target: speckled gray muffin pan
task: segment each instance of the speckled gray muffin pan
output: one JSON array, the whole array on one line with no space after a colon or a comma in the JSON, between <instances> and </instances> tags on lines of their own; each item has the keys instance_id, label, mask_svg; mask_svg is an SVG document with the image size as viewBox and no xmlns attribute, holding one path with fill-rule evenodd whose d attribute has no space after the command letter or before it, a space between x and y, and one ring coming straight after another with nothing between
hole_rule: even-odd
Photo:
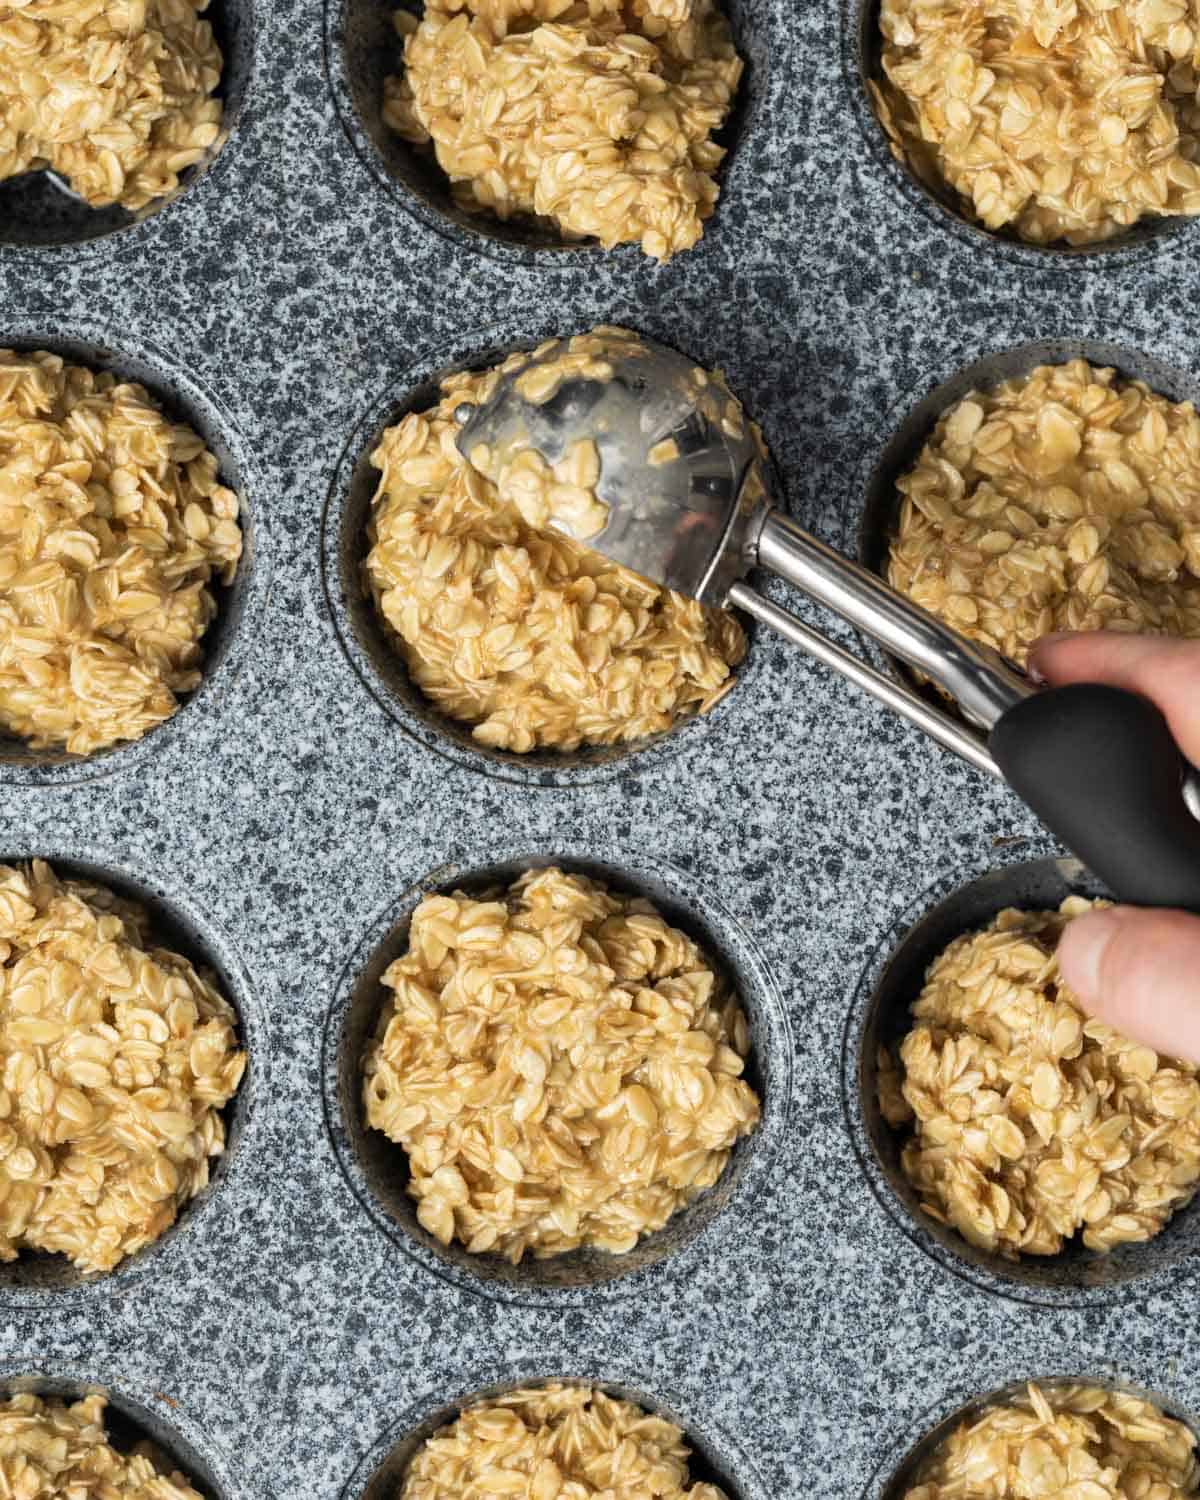
<instances>
[{"instance_id":1,"label":"speckled gray muffin pan","mask_svg":"<svg viewBox=\"0 0 1200 1500\"><path fill-rule=\"evenodd\" d=\"M891 949L943 898L995 871L1062 856L1020 804L764 632L756 634L740 685L712 717L652 746L561 766L497 763L422 713L364 624L344 522L363 511L368 445L437 371L504 344L605 321L635 326L721 368L766 431L790 510L829 542L857 553L869 480L910 410L968 364L1033 341L1094 339L1196 378L1196 224L1102 255L1032 255L974 234L899 181L864 115L842 7L742 0L733 19L752 56L752 93L703 245L660 270L639 257L493 237L441 216L436 187L380 165L377 91L387 66L362 52L363 27L385 38L381 12L344 0L256 0L244 97L216 162L158 214L85 243L1 251L0 343L40 341L137 373L212 439L245 498L254 544L214 643L217 670L174 720L134 747L83 765L0 753L0 852L97 868L140 890L224 976L242 1015L251 1066L231 1157L164 1245L102 1282L38 1284L19 1270L0 1275L0 1379L110 1389L131 1422L165 1437L217 1500L382 1500L411 1442L468 1395L524 1378L598 1379L674 1413L735 1500L893 1495L897 1467L926 1431L975 1398L1035 1375L1081 1375L1151 1390L1181 1414L1200 1413L1192 1214L1126 1275L1069 1274L1031 1284L933 1239L904 1202L862 1102L860 1027ZM490 1276L417 1239L394 1175L380 1179L341 1109L336 1048L372 967L401 932L416 890L555 854L666 896L747 987L767 1114L763 1137L742 1147L729 1185L628 1268ZM1038 893L1085 876L1044 866ZM770 583L771 596L816 619L801 599Z\"/></svg>"}]
</instances>

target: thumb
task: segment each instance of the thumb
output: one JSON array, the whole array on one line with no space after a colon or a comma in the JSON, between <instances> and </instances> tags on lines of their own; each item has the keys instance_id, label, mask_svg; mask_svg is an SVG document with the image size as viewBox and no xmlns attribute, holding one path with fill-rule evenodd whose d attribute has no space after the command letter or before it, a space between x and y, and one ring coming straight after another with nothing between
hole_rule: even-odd
<instances>
[{"instance_id":1,"label":"thumb","mask_svg":"<svg viewBox=\"0 0 1200 1500\"><path fill-rule=\"evenodd\" d=\"M1083 915L1067 923L1058 945L1060 973L1085 1011L1131 1039L1152 1047L1163 1056L1200 1063L1200 918L1175 911L1149 910L1118 906Z\"/></svg>"}]
</instances>

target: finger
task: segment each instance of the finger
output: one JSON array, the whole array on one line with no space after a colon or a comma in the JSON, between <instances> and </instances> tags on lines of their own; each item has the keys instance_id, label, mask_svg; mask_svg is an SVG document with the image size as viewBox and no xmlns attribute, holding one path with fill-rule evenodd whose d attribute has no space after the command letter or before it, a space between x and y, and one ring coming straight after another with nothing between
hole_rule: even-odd
<instances>
[{"instance_id":1,"label":"finger","mask_svg":"<svg viewBox=\"0 0 1200 1500\"><path fill-rule=\"evenodd\" d=\"M1117 906L1080 916L1067 924L1058 945L1059 970L1085 1010L1129 1038L1146 1044L1165 1056L1200 1063L1200 919L1180 912Z\"/></svg>"},{"instance_id":2,"label":"finger","mask_svg":"<svg viewBox=\"0 0 1200 1500\"><path fill-rule=\"evenodd\" d=\"M1054 686L1078 681L1103 682L1141 694L1156 703L1166 717L1178 745L1192 762L1200 764L1200 641L1099 632L1045 637L1034 646L1030 659L1031 670Z\"/></svg>"}]
</instances>

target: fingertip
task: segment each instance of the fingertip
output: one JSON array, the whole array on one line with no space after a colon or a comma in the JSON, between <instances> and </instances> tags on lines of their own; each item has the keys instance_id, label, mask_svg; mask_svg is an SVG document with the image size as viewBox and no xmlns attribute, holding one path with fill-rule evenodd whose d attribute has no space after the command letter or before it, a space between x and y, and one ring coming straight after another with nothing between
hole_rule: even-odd
<instances>
[{"instance_id":1,"label":"fingertip","mask_svg":"<svg viewBox=\"0 0 1200 1500\"><path fill-rule=\"evenodd\" d=\"M1067 632L1054 632L1039 638L1031 648L1027 661L1027 672L1041 686L1055 681L1060 672L1065 647L1069 650L1069 643L1080 638L1078 634Z\"/></svg>"},{"instance_id":2,"label":"fingertip","mask_svg":"<svg viewBox=\"0 0 1200 1500\"><path fill-rule=\"evenodd\" d=\"M1067 924L1058 947L1060 973L1086 1013L1130 1039L1152 1047L1164 1058L1200 1061L1200 920L1187 913L1116 906L1084 915Z\"/></svg>"},{"instance_id":3,"label":"fingertip","mask_svg":"<svg viewBox=\"0 0 1200 1500\"><path fill-rule=\"evenodd\" d=\"M1149 698L1164 713L1178 745L1186 757L1200 766L1200 642L1194 639L1135 635L1119 631L1097 631L1047 635L1032 646L1026 669L1040 684L1059 688L1077 682L1105 683Z\"/></svg>"},{"instance_id":4,"label":"fingertip","mask_svg":"<svg viewBox=\"0 0 1200 1500\"><path fill-rule=\"evenodd\" d=\"M1104 980L1105 960L1111 943L1121 925L1121 908L1106 908L1079 916L1065 926L1058 947L1058 960L1062 978L1089 1014L1098 1014L1106 999Z\"/></svg>"}]
</instances>

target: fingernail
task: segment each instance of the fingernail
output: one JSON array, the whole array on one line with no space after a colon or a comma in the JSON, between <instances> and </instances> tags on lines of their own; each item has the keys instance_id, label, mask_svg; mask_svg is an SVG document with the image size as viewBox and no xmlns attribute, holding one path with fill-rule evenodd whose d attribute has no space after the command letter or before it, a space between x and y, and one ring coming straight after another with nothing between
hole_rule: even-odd
<instances>
[{"instance_id":1,"label":"fingernail","mask_svg":"<svg viewBox=\"0 0 1200 1500\"><path fill-rule=\"evenodd\" d=\"M1120 918L1114 911L1104 910L1079 917L1067 925L1060 943L1060 966L1067 985L1087 1004L1094 1004L1101 996L1101 972L1105 954L1120 925Z\"/></svg>"},{"instance_id":2,"label":"fingernail","mask_svg":"<svg viewBox=\"0 0 1200 1500\"><path fill-rule=\"evenodd\" d=\"M1069 638L1070 632L1054 632L1038 638L1034 643L1028 655L1028 661L1027 670L1035 679L1041 681L1045 680L1037 665L1037 660L1044 650L1052 648L1058 643Z\"/></svg>"},{"instance_id":3,"label":"fingernail","mask_svg":"<svg viewBox=\"0 0 1200 1500\"><path fill-rule=\"evenodd\" d=\"M1060 634L1052 634L1040 638L1036 641L1028 655L1026 666L1026 673L1037 685L1042 686L1046 685L1047 679L1038 664L1038 657L1044 647L1062 638Z\"/></svg>"}]
</instances>

